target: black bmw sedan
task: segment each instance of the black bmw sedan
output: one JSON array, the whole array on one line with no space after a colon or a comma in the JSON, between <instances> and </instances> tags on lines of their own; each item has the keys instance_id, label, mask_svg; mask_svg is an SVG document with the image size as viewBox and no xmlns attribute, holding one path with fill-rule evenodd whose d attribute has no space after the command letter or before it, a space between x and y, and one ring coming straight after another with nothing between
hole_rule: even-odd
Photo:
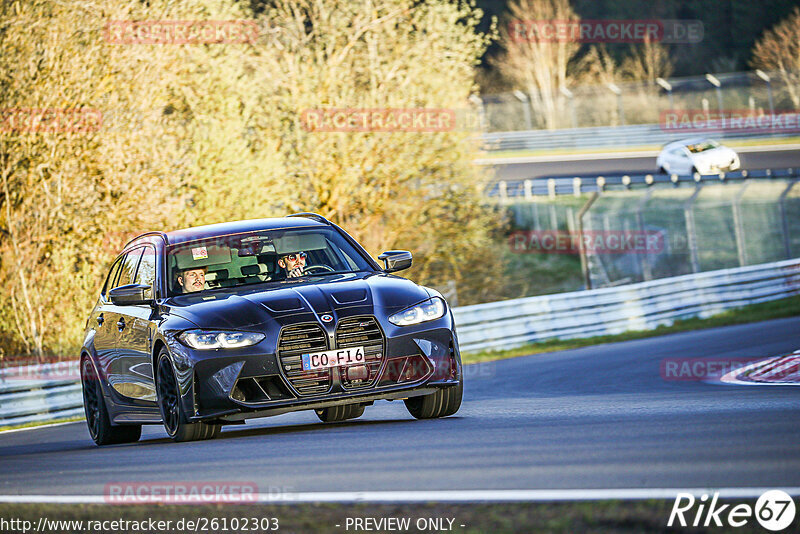
<instances>
[{"instance_id":1,"label":"black bmw sedan","mask_svg":"<svg viewBox=\"0 0 800 534\"><path fill-rule=\"evenodd\" d=\"M245 419L312 409L324 423L357 418L376 400L402 400L415 418L436 418L454 414L460 407L463 388L461 361L452 314L442 294L390 273L411 267L412 255L405 251L391 251L381 254L382 269L357 242L342 229L319 215L303 213L281 218L224 223L170 232L147 232L128 243L110 269L95 306L87 320L80 365L87 425L97 445L138 441L143 424L162 424L176 442L213 438L223 425L243 424Z\"/></svg>"}]
</instances>

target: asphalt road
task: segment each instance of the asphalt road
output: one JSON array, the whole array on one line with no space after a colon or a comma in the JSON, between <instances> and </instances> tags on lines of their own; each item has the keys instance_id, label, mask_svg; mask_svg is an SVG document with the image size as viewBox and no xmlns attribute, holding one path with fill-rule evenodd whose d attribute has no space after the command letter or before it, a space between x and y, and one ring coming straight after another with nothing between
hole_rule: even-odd
<instances>
[{"instance_id":1,"label":"asphalt road","mask_svg":"<svg viewBox=\"0 0 800 534\"><path fill-rule=\"evenodd\" d=\"M256 482L260 491L325 491L602 488L749 487L795 486L800 478L800 388L788 386L728 386L714 383L666 381L660 377L660 362L666 358L712 357L717 358L764 357L792 351L800 346L800 317L511 359L467 368L464 404L456 416L439 420L413 421L401 402L379 402L353 423L321 424L312 413L305 412L252 421L243 427L227 427L218 440L178 444L171 442L160 427L147 427L139 444L95 448L83 423L0 434L0 494L59 495L103 495L104 484L117 482L220 481Z\"/></svg>"},{"instance_id":2,"label":"asphalt road","mask_svg":"<svg viewBox=\"0 0 800 534\"><path fill-rule=\"evenodd\" d=\"M496 180L517 180L548 177L598 175L602 174L651 173L656 171L656 154L645 157L638 156L628 157L610 157L609 155L585 156L589 159L558 161L553 158L548 162L545 157L534 162L499 165L494 166ZM743 169L787 168L800 166L800 150L794 149L789 150L751 151L737 148Z\"/></svg>"}]
</instances>

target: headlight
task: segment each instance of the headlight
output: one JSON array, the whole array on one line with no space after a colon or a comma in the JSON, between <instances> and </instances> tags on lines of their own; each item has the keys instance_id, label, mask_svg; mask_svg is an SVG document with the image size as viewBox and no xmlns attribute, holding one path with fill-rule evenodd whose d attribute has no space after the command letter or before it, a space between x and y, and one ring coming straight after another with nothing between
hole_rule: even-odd
<instances>
[{"instance_id":1,"label":"headlight","mask_svg":"<svg viewBox=\"0 0 800 534\"><path fill-rule=\"evenodd\" d=\"M177 338L188 346L195 349L204 350L224 348L238 348L250 346L262 341L265 337L264 333L244 332L191 330L181 333Z\"/></svg>"},{"instance_id":2,"label":"headlight","mask_svg":"<svg viewBox=\"0 0 800 534\"><path fill-rule=\"evenodd\" d=\"M399 326L405 326L412 325L441 318L445 312L445 305L443 300L438 297L433 297L421 303L390 316L388 320L392 323Z\"/></svg>"}]
</instances>

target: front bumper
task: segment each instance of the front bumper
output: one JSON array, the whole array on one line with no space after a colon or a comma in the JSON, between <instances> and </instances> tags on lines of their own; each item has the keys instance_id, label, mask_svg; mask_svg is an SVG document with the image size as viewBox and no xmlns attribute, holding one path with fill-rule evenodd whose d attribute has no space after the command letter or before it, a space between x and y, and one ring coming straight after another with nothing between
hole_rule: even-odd
<instances>
[{"instance_id":1,"label":"front bumper","mask_svg":"<svg viewBox=\"0 0 800 534\"><path fill-rule=\"evenodd\" d=\"M382 339L380 359L375 361L368 380L355 384L338 368L331 369L330 378L324 391L299 388L300 379L291 376L277 342L274 350L266 352L258 345L233 352L227 351L194 351L182 346L173 348L177 373L180 381L185 412L191 421L238 422L248 418L276 415L293 411L323 408L342 404L369 403L379 400L394 400L433 393L439 388L458 385L462 376L460 355L450 316L414 327L401 328L380 324ZM329 349L337 348L337 338L331 337Z\"/></svg>"}]
</instances>

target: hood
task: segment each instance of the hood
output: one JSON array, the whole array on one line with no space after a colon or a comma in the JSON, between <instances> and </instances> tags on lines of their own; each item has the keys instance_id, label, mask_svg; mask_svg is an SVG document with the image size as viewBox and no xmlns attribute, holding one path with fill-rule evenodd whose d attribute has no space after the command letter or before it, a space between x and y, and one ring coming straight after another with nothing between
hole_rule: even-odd
<instances>
[{"instance_id":1,"label":"hood","mask_svg":"<svg viewBox=\"0 0 800 534\"><path fill-rule=\"evenodd\" d=\"M383 273L348 273L343 275L311 277L302 282L271 282L249 286L242 286L173 297L168 300L169 312L192 322L201 328L232 329L262 328L291 322L313 320L322 314L341 315L388 315L426 299L430 296L424 288L406 279Z\"/></svg>"},{"instance_id":2,"label":"hood","mask_svg":"<svg viewBox=\"0 0 800 534\"><path fill-rule=\"evenodd\" d=\"M720 146L720 147L699 153L694 155L694 160L706 163L727 163L734 158L735 152L728 147Z\"/></svg>"}]
</instances>

